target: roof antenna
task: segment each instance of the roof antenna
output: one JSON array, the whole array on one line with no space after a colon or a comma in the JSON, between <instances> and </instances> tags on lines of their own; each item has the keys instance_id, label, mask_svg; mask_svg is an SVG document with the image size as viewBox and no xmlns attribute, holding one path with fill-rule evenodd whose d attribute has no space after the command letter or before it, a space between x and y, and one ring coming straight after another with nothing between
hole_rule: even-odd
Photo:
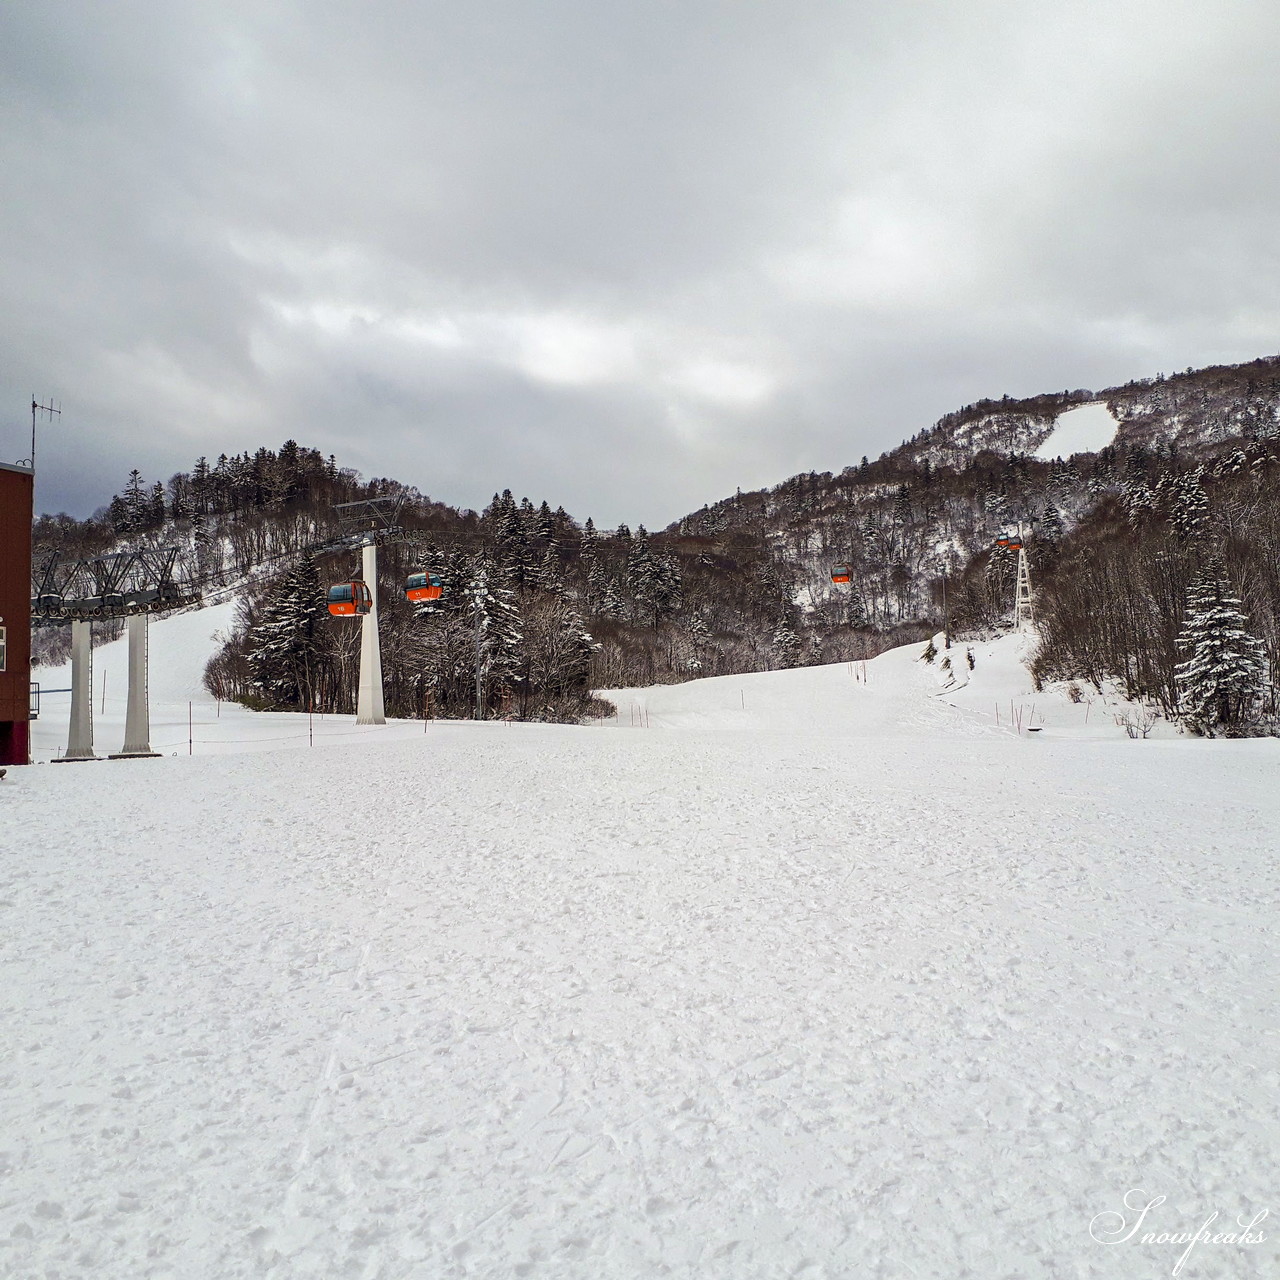
<instances>
[{"instance_id":1,"label":"roof antenna","mask_svg":"<svg viewBox=\"0 0 1280 1280\"><path fill-rule=\"evenodd\" d=\"M31 404L32 422L31 453L30 458L23 461L28 462L33 472L35 468L36 446L36 427L38 414L43 413L51 420L54 415L61 416L61 409L57 407L51 397L49 404L41 404L33 397Z\"/></svg>"}]
</instances>

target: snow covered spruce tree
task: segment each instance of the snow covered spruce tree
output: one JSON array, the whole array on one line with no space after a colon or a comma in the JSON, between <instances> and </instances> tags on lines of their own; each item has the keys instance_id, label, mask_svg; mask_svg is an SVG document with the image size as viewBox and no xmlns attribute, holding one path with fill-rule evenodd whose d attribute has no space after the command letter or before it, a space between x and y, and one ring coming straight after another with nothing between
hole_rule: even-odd
<instances>
[{"instance_id":1,"label":"snow covered spruce tree","mask_svg":"<svg viewBox=\"0 0 1280 1280\"><path fill-rule=\"evenodd\" d=\"M627 587L633 599L636 618L655 629L678 609L682 600L682 585L678 567L668 558L655 555L646 529L641 524L629 544L627 555L626 574Z\"/></svg>"},{"instance_id":2,"label":"snow covered spruce tree","mask_svg":"<svg viewBox=\"0 0 1280 1280\"><path fill-rule=\"evenodd\" d=\"M498 584L498 574L492 565L477 564L465 591L465 617L478 649L482 700L485 707L492 707L500 691L520 684L523 678L521 670L521 650L523 628L520 611L514 591Z\"/></svg>"},{"instance_id":3,"label":"snow covered spruce tree","mask_svg":"<svg viewBox=\"0 0 1280 1280\"><path fill-rule=\"evenodd\" d=\"M327 611L315 561L311 555L303 555L295 566L286 572L266 599L247 637L247 658L253 684L264 704L273 709L305 708L311 701L314 690L314 679L327 635L321 628L327 620Z\"/></svg>"},{"instance_id":4,"label":"snow covered spruce tree","mask_svg":"<svg viewBox=\"0 0 1280 1280\"><path fill-rule=\"evenodd\" d=\"M985 569L985 583L988 600L987 605L991 622L1000 619L1011 612L1014 579L1017 571L1017 555L1006 546L995 545L991 551Z\"/></svg>"},{"instance_id":5,"label":"snow covered spruce tree","mask_svg":"<svg viewBox=\"0 0 1280 1280\"><path fill-rule=\"evenodd\" d=\"M1062 540L1065 535L1065 527L1061 513L1056 505L1052 502L1047 502L1043 508L1039 524L1038 535L1043 539L1056 544Z\"/></svg>"},{"instance_id":6,"label":"snow covered spruce tree","mask_svg":"<svg viewBox=\"0 0 1280 1280\"><path fill-rule=\"evenodd\" d=\"M1174 487L1170 503L1169 519L1177 537L1184 542L1190 542L1204 533L1209 513L1208 499L1202 483L1205 468L1199 467L1179 478Z\"/></svg>"},{"instance_id":7,"label":"snow covered spruce tree","mask_svg":"<svg viewBox=\"0 0 1280 1280\"><path fill-rule=\"evenodd\" d=\"M779 616L770 640L775 666L779 668L790 668L798 665L801 649L801 639L792 624L790 617L785 613Z\"/></svg>"},{"instance_id":8,"label":"snow covered spruce tree","mask_svg":"<svg viewBox=\"0 0 1280 1280\"><path fill-rule=\"evenodd\" d=\"M1177 642L1180 650L1187 655L1177 668L1181 715L1192 731L1212 737L1219 733L1232 733L1251 721L1265 682L1265 663L1263 646L1249 631L1239 600L1230 593L1219 568L1212 566L1200 571L1188 589L1185 621Z\"/></svg>"}]
</instances>

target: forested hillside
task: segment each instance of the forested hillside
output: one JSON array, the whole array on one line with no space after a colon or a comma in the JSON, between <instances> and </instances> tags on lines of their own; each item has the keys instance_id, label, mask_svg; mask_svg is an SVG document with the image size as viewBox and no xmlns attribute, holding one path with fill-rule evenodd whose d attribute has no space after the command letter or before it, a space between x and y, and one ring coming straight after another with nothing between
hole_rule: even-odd
<instances>
[{"instance_id":1,"label":"forested hillside","mask_svg":"<svg viewBox=\"0 0 1280 1280\"><path fill-rule=\"evenodd\" d=\"M1086 403L1105 404L1118 423L1114 444L1119 448L1170 446L1189 453L1235 438L1249 439L1274 435L1280 406L1280 357L1266 357L1239 365L1217 366L1170 375L1160 374L1096 392L1077 390L1019 399L982 400L947 415L889 455L937 465L962 466L984 448L1007 455L1030 454L1048 437L1060 413Z\"/></svg>"},{"instance_id":2,"label":"forested hillside","mask_svg":"<svg viewBox=\"0 0 1280 1280\"><path fill-rule=\"evenodd\" d=\"M288 441L280 450L198 463L163 484L134 475L92 521L43 516L36 524L36 564L55 552L72 559L139 545L178 545L180 575L200 582L206 599L235 591L241 602L239 625L209 669L209 682L218 695L264 707L351 710L360 630L351 620L329 618L322 599L325 585L359 576L359 551L323 549L344 536L334 505L369 497L398 496L406 540L389 542L379 553L380 603L387 710L392 715L471 715L473 708L478 631L485 714L564 719L581 715L592 687L647 683L793 664L804 659L870 656L893 641L866 624L833 626L813 637L792 597L791 574L766 538L751 530L716 538L626 528L601 531L559 509L502 493L482 512L456 511L389 479L365 481L315 452ZM424 570L439 573L445 590L439 602L411 606L402 595L407 574ZM61 658L66 629L41 632L42 658ZM94 624L102 639L115 634L110 624ZM924 634L921 625L900 634Z\"/></svg>"},{"instance_id":3,"label":"forested hillside","mask_svg":"<svg viewBox=\"0 0 1280 1280\"><path fill-rule=\"evenodd\" d=\"M1268 672L1280 669L1280 357L1137 382L1099 394L1082 391L969 405L880 459L833 473L797 475L769 490L740 493L658 531L607 529L505 491L480 512L457 511L387 478L368 481L296 443L194 466L160 484L136 474L92 521L43 516L36 528L37 553L81 557L144 543L179 546L181 570L210 596L235 591L241 602L239 622L207 676L218 695L272 708L352 709L359 626L327 615L323 587L359 576L358 551L332 546L343 536L333 506L365 497L400 496L403 537L380 550L380 601L388 714L473 715L478 665L484 714L571 720L589 709L589 690L865 657L948 624L954 634L988 633L1010 623L1017 555L995 545L998 535L1021 527L1028 536L1042 646L1035 666L1039 679L1121 684L1126 693L1204 732L1251 732L1275 722L1276 703ZM1065 408L1105 401L1119 423L1112 445L1059 462L1031 457ZM411 606L401 591L408 573L437 572L445 587L440 601ZM848 586L830 581L835 562L849 566ZM45 632L44 654L56 657L59 632Z\"/></svg>"}]
</instances>

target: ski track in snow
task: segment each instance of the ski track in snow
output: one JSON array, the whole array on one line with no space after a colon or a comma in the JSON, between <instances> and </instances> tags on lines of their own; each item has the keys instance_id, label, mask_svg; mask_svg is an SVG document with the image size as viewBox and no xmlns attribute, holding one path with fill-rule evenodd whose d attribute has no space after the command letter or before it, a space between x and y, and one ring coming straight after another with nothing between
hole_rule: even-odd
<instances>
[{"instance_id":1,"label":"ski track in snow","mask_svg":"<svg viewBox=\"0 0 1280 1280\"><path fill-rule=\"evenodd\" d=\"M725 1277L1140 1277L1168 1275L1181 1249L1095 1243L1088 1223L1134 1188L1165 1196L1163 1228L1194 1231L1209 1213L1274 1206L1280 1049L1275 925L1278 744L1025 737L995 727L980 679L999 648L983 653L970 687L944 694L910 649L870 662L867 684L837 666L615 693L619 728L440 723L357 744L13 771L1 786L4 1064L0 1069L0 1271L22 1277ZM1248 1248L1201 1246L1183 1274L1217 1278L1276 1274L1271 1241ZM271 735L274 718L235 713L226 730ZM649 730L628 728L628 707L644 707Z\"/></svg>"}]
</instances>

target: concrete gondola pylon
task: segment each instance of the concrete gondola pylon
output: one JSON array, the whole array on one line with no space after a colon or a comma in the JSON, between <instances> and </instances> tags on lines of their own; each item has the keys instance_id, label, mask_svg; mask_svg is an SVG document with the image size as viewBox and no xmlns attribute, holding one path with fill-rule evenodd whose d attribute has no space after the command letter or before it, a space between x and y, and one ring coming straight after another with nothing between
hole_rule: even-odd
<instances>
[{"instance_id":1,"label":"concrete gondola pylon","mask_svg":"<svg viewBox=\"0 0 1280 1280\"><path fill-rule=\"evenodd\" d=\"M385 725L384 701L378 621L377 586L377 547L371 540L362 547L362 564L364 579L371 596L370 608L361 621L362 628L356 724Z\"/></svg>"},{"instance_id":2,"label":"concrete gondola pylon","mask_svg":"<svg viewBox=\"0 0 1280 1280\"><path fill-rule=\"evenodd\" d=\"M377 603L377 541L404 541L404 531L396 522L405 497L400 493L335 505L334 510L343 524L359 526L361 531L356 535L362 548L363 583L350 582L354 607L349 613L361 615L361 640L356 723L363 725L384 725L385 718ZM347 609L337 610L333 596L334 587L330 597L330 613L338 616L349 615Z\"/></svg>"},{"instance_id":3,"label":"concrete gondola pylon","mask_svg":"<svg viewBox=\"0 0 1280 1280\"><path fill-rule=\"evenodd\" d=\"M87 620L76 620L71 623L72 651L72 691L67 751L57 762L98 759L93 750L92 687L92 654L91 623Z\"/></svg>"},{"instance_id":4,"label":"concrete gondola pylon","mask_svg":"<svg viewBox=\"0 0 1280 1280\"><path fill-rule=\"evenodd\" d=\"M120 752L112 755L110 759L137 758L154 758L159 754L152 750L149 740L148 672L149 620L148 614L133 614L127 618L128 650L128 689L124 746Z\"/></svg>"}]
</instances>

